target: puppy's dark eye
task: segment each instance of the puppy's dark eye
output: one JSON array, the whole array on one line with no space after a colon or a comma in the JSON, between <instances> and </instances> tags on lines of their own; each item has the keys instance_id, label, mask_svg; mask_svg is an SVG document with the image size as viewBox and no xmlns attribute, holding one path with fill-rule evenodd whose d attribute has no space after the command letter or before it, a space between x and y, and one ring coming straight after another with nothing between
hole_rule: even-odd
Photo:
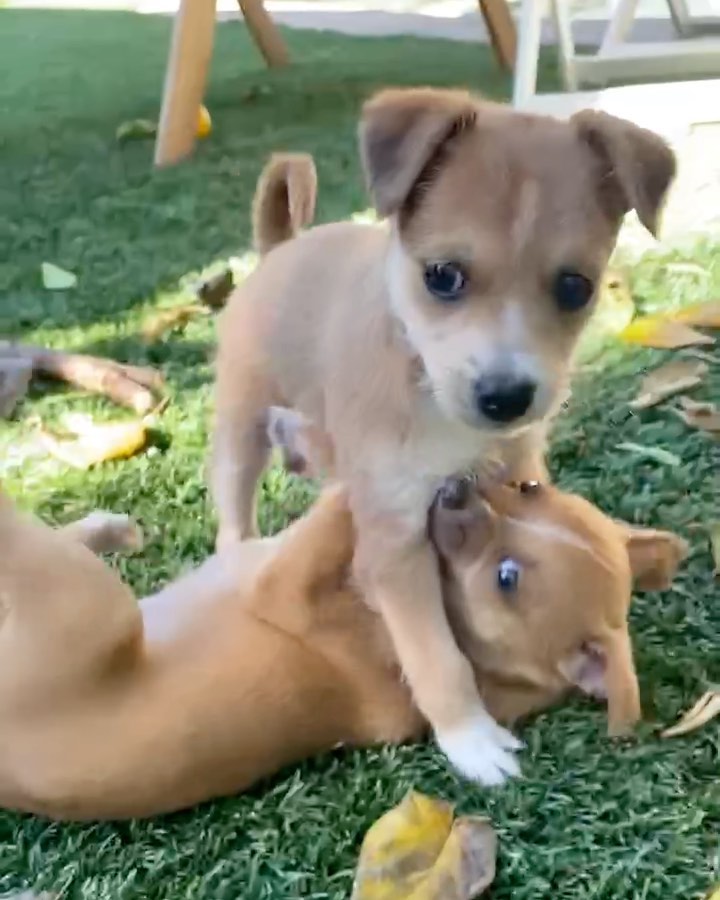
<instances>
[{"instance_id":1,"label":"puppy's dark eye","mask_svg":"<svg viewBox=\"0 0 720 900\"><path fill-rule=\"evenodd\" d=\"M510 557L506 557L500 561L497 570L497 582L499 590L505 593L511 593L516 590L519 582L521 568L519 563Z\"/></svg>"},{"instance_id":2,"label":"puppy's dark eye","mask_svg":"<svg viewBox=\"0 0 720 900\"><path fill-rule=\"evenodd\" d=\"M525 481L520 483L519 488L521 494L528 495L537 495L541 489L541 484L537 481L534 480L530 481Z\"/></svg>"},{"instance_id":3,"label":"puppy's dark eye","mask_svg":"<svg viewBox=\"0 0 720 900\"><path fill-rule=\"evenodd\" d=\"M577 272L570 270L560 270L556 276L553 288L553 293L560 309L569 312L580 310L588 304L592 297L594 290L594 285L589 279Z\"/></svg>"},{"instance_id":4,"label":"puppy's dark eye","mask_svg":"<svg viewBox=\"0 0 720 900\"><path fill-rule=\"evenodd\" d=\"M462 297L467 281L466 275L459 264L451 262L435 262L426 264L423 275L425 284L430 293L443 302L453 302L458 300Z\"/></svg>"}]
</instances>

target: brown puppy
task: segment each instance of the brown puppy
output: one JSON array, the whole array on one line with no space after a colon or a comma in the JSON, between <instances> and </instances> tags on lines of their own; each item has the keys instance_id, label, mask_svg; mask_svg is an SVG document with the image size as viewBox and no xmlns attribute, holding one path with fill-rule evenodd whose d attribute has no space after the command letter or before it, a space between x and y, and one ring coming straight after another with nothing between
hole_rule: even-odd
<instances>
[{"instance_id":1,"label":"brown puppy","mask_svg":"<svg viewBox=\"0 0 720 900\"><path fill-rule=\"evenodd\" d=\"M389 218L389 228L336 222L287 241L313 217L315 170L308 157L278 157L263 175L255 202L256 244L267 255L234 295L220 325L212 484L220 520L219 546L247 537L254 531L253 496L269 448L261 421L271 404L295 407L332 436L338 477L348 486L359 535L357 569L379 606L418 706L431 722L441 747L463 774L494 784L519 770L513 754L519 743L493 721L479 700L471 667L458 650L443 609L435 557L425 537L426 508L443 477L496 455L512 466L516 478L541 477L546 420L564 397L572 348L593 306L594 291L613 246L623 214L633 207L651 231L675 169L674 157L662 139L629 123L597 112L580 113L567 122L519 113L459 91L422 89L383 91L364 107L359 140L367 179L378 213Z\"/></svg>"},{"instance_id":2,"label":"brown puppy","mask_svg":"<svg viewBox=\"0 0 720 900\"><path fill-rule=\"evenodd\" d=\"M20 514L0 495L0 803L4 806L67 820L157 815L240 790L285 765L342 743L360 745L417 737L426 727L405 686L384 624L346 580L354 548L354 530L344 488L328 488L307 515L277 537L248 541L225 550L139 605L115 573L76 540L88 538L88 528L55 531ZM487 484L478 492L462 480L451 480L430 513L430 535L442 555L444 592L454 635L473 666L480 694L491 713L506 723L558 700L573 684L607 700L611 732L631 726L641 713L626 621L632 576L639 588L668 586L684 553L684 543L670 533L631 529L609 519L585 501L550 488L524 492ZM115 522L114 535L123 547L135 532Z\"/></svg>"}]
</instances>

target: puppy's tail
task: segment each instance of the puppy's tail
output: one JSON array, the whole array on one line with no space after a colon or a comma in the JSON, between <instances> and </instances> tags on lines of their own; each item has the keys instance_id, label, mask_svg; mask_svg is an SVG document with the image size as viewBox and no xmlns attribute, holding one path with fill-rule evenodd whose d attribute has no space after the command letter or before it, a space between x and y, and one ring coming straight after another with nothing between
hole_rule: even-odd
<instances>
[{"instance_id":1,"label":"puppy's tail","mask_svg":"<svg viewBox=\"0 0 720 900\"><path fill-rule=\"evenodd\" d=\"M259 179L253 202L253 241L258 254L263 255L279 244L296 236L301 229L311 224L314 217L317 192L317 175L313 158L307 154L274 154L267 163Z\"/></svg>"}]
</instances>

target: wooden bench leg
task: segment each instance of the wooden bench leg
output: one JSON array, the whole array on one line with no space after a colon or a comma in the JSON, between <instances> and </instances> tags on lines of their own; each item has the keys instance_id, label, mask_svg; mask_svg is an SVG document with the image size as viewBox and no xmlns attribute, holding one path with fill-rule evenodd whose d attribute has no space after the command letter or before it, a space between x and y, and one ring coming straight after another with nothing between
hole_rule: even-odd
<instances>
[{"instance_id":1,"label":"wooden bench leg","mask_svg":"<svg viewBox=\"0 0 720 900\"><path fill-rule=\"evenodd\" d=\"M501 67L509 72L514 71L517 39L515 23L510 9L506 0L478 0L480 9L489 35L491 44L496 58Z\"/></svg>"},{"instance_id":2,"label":"wooden bench leg","mask_svg":"<svg viewBox=\"0 0 720 900\"><path fill-rule=\"evenodd\" d=\"M199 109L203 100L208 70L211 58L215 23L215 0L182 0L175 17L170 51L166 72L161 113L155 150L155 166L161 166L173 164L190 155L194 147L197 135Z\"/></svg>"},{"instance_id":3,"label":"wooden bench leg","mask_svg":"<svg viewBox=\"0 0 720 900\"><path fill-rule=\"evenodd\" d=\"M289 56L287 48L274 21L265 9L262 0L238 0L238 4L246 24L247 28L269 67L281 67L287 65L289 61Z\"/></svg>"}]
</instances>

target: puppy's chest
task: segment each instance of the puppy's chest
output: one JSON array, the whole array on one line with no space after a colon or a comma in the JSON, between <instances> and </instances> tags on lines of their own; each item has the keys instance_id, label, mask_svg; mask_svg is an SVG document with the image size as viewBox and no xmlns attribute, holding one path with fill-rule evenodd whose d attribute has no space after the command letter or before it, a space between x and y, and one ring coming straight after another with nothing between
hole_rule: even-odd
<instances>
[{"instance_id":1,"label":"puppy's chest","mask_svg":"<svg viewBox=\"0 0 720 900\"><path fill-rule=\"evenodd\" d=\"M377 448L373 455L374 463L370 475L373 483L372 488L377 503L387 510L401 515L414 525L423 527L430 502L445 478L474 466L486 455L494 454L494 441L480 432L435 419L419 422L406 439Z\"/></svg>"}]
</instances>

